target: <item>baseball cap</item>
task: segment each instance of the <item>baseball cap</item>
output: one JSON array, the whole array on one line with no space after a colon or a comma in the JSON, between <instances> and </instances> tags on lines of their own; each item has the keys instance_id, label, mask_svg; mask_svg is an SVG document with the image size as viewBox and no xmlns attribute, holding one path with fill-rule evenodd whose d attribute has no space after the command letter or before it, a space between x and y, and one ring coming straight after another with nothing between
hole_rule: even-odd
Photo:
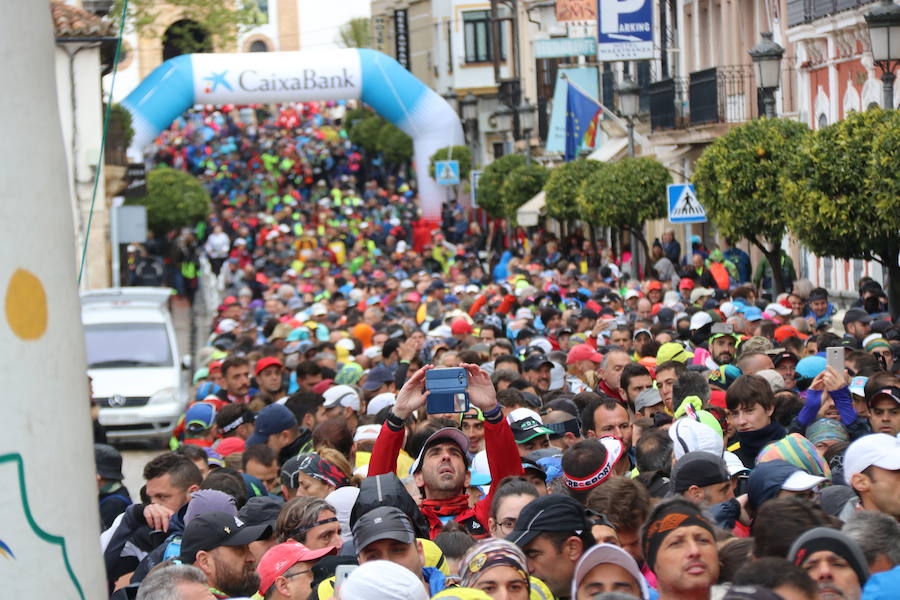
<instances>
[{"instance_id":1,"label":"baseball cap","mask_svg":"<svg viewBox=\"0 0 900 600\"><path fill-rule=\"evenodd\" d=\"M466 319L462 317L458 317L452 321L451 326L451 331L453 335L460 335L469 334L473 332L473 328L471 323Z\"/></svg>"},{"instance_id":2,"label":"baseball cap","mask_svg":"<svg viewBox=\"0 0 900 600\"><path fill-rule=\"evenodd\" d=\"M660 281L656 280L652 280L647 283L646 288L648 292L654 290L662 290L662 284Z\"/></svg>"},{"instance_id":3,"label":"baseball cap","mask_svg":"<svg viewBox=\"0 0 900 600\"><path fill-rule=\"evenodd\" d=\"M293 329L291 325L287 323L283 322L275 326L272 332L266 340L271 343L279 339L286 339Z\"/></svg>"},{"instance_id":4,"label":"baseball cap","mask_svg":"<svg viewBox=\"0 0 900 600\"><path fill-rule=\"evenodd\" d=\"M523 371L537 370L546 365L553 369L553 364L544 354L534 354L523 360L522 367Z\"/></svg>"},{"instance_id":5,"label":"baseball cap","mask_svg":"<svg viewBox=\"0 0 900 600\"><path fill-rule=\"evenodd\" d=\"M367 403L366 410L366 415L377 415L384 407L393 406L396 402L396 394L391 392L384 392L375 396Z\"/></svg>"},{"instance_id":6,"label":"baseball cap","mask_svg":"<svg viewBox=\"0 0 900 600\"><path fill-rule=\"evenodd\" d=\"M859 438L850 444L846 451L843 462L845 479L849 482L852 476L863 471L871 466L875 466L886 470L895 471L900 470L900 439L884 433L874 433Z\"/></svg>"},{"instance_id":7,"label":"baseball cap","mask_svg":"<svg viewBox=\"0 0 900 600\"><path fill-rule=\"evenodd\" d=\"M635 411L639 411L645 408L657 405L662 402L662 398L658 389L653 388L649 388L640 392L635 399Z\"/></svg>"},{"instance_id":8,"label":"baseball cap","mask_svg":"<svg viewBox=\"0 0 900 600\"><path fill-rule=\"evenodd\" d=\"M627 300L633 298L640 297L640 293L637 291L633 289L629 289L624 295L624 299Z\"/></svg>"},{"instance_id":9,"label":"baseball cap","mask_svg":"<svg viewBox=\"0 0 900 600\"><path fill-rule=\"evenodd\" d=\"M712 323L712 317L708 312L704 311L698 311L691 316L690 323L690 330L695 331L700 329L706 325Z\"/></svg>"},{"instance_id":10,"label":"baseball cap","mask_svg":"<svg viewBox=\"0 0 900 600\"><path fill-rule=\"evenodd\" d=\"M800 359L796 355L788 351L784 351L772 356L773 364L776 366L782 362L786 360L790 360L796 363L798 363Z\"/></svg>"},{"instance_id":11,"label":"baseball cap","mask_svg":"<svg viewBox=\"0 0 900 600\"><path fill-rule=\"evenodd\" d=\"M199 551L209 551L222 546L243 546L255 541L259 541L269 538L272 534L272 527L268 525L246 525L238 517L222 512L215 511L199 515L192 520L185 528L182 540L181 551L181 559L184 563L193 564Z\"/></svg>"},{"instance_id":12,"label":"baseball cap","mask_svg":"<svg viewBox=\"0 0 900 600\"><path fill-rule=\"evenodd\" d=\"M359 517L351 529L356 549L361 552L365 547L374 542L387 539L410 545L415 541L415 532L410 518L397 507L389 506L382 506L371 510Z\"/></svg>"},{"instance_id":13,"label":"baseball cap","mask_svg":"<svg viewBox=\"0 0 900 600\"><path fill-rule=\"evenodd\" d=\"M690 298L690 302L693 304L698 302L700 298L712 296L714 294L714 290L704 287L696 287L691 291Z\"/></svg>"},{"instance_id":14,"label":"baseball cap","mask_svg":"<svg viewBox=\"0 0 900 600\"><path fill-rule=\"evenodd\" d=\"M319 303L314 303L310 308L310 315L314 317L317 316L322 316L327 315L327 308L323 304Z\"/></svg>"},{"instance_id":15,"label":"baseball cap","mask_svg":"<svg viewBox=\"0 0 900 600\"><path fill-rule=\"evenodd\" d=\"M549 532L572 532L579 534L585 531L590 531L590 524L587 519L584 507L572 497L558 494L549 494L538 498L526 505L520 513L514 529L506 538L521 548L526 546L542 533Z\"/></svg>"},{"instance_id":16,"label":"baseball cap","mask_svg":"<svg viewBox=\"0 0 900 600\"><path fill-rule=\"evenodd\" d=\"M547 473L544 467L530 458L524 457L521 460L521 465L524 473L530 472L542 478L546 483L547 477Z\"/></svg>"},{"instance_id":17,"label":"baseball cap","mask_svg":"<svg viewBox=\"0 0 900 600\"><path fill-rule=\"evenodd\" d=\"M259 376L262 371L272 366L277 366L283 368L284 366L282 362L278 358L269 356L262 358L256 363L255 370L255 375Z\"/></svg>"},{"instance_id":18,"label":"baseball cap","mask_svg":"<svg viewBox=\"0 0 900 600\"><path fill-rule=\"evenodd\" d=\"M771 303L766 306L764 312L770 315L784 316L788 316L792 312L790 308L776 302L775 303Z\"/></svg>"},{"instance_id":19,"label":"baseball cap","mask_svg":"<svg viewBox=\"0 0 900 600\"><path fill-rule=\"evenodd\" d=\"M763 315L762 310L755 306L747 306L741 311L744 318L748 321L757 321L762 319Z\"/></svg>"},{"instance_id":20,"label":"baseball cap","mask_svg":"<svg viewBox=\"0 0 900 600\"><path fill-rule=\"evenodd\" d=\"M526 418L513 422L510 426L517 444L524 443L540 435L549 435L554 432L532 417L526 417Z\"/></svg>"},{"instance_id":21,"label":"baseball cap","mask_svg":"<svg viewBox=\"0 0 900 600\"><path fill-rule=\"evenodd\" d=\"M357 427L353 439L354 442L367 441L375 441L380 433L381 425L373 424L361 425Z\"/></svg>"},{"instance_id":22,"label":"baseball cap","mask_svg":"<svg viewBox=\"0 0 900 600\"><path fill-rule=\"evenodd\" d=\"M260 560L256 568L260 580L259 593L265 595L274 584L275 580L286 572L298 562L314 561L328 554L335 552L336 548L332 546L315 550L311 550L299 542L291 540L271 547Z\"/></svg>"},{"instance_id":23,"label":"baseball cap","mask_svg":"<svg viewBox=\"0 0 900 600\"><path fill-rule=\"evenodd\" d=\"M582 581L592 569L602 564L613 564L622 568L633 578L640 588L642 600L649 600L649 587L634 558L620 547L612 544L602 543L592 547L584 553L576 565L572 582L571 597L576 598L577 590Z\"/></svg>"},{"instance_id":24,"label":"baseball cap","mask_svg":"<svg viewBox=\"0 0 900 600\"><path fill-rule=\"evenodd\" d=\"M865 386L869 378L865 376L856 376L852 378L848 387L851 394L859 396L865 396Z\"/></svg>"},{"instance_id":25,"label":"baseball cap","mask_svg":"<svg viewBox=\"0 0 900 600\"><path fill-rule=\"evenodd\" d=\"M789 325L781 325L775 329L774 338L777 343L781 343L789 337L796 337L800 339L808 339L807 335L803 334L793 326Z\"/></svg>"},{"instance_id":26,"label":"baseball cap","mask_svg":"<svg viewBox=\"0 0 900 600\"><path fill-rule=\"evenodd\" d=\"M800 469L798 469L788 477L782 484L782 490L798 492L811 490L826 480L824 477L816 476L810 474Z\"/></svg>"},{"instance_id":27,"label":"baseball cap","mask_svg":"<svg viewBox=\"0 0 900 600\"><path fill-rule=\"evenodd\" d=\"M359 396L356 391L350 385L338 385L330 388L323 393L324 401L323 405L326 409L338 406L349 407L355 411L359 411L360 403Z\"/></svg>"},{"instance_id":28,"label":"baseball cap","mask_svg":"<svg viewBox=\"0 0 900 600\"><path fill-rule=\"evenodd\" d=\"M184 421L186 431L193 433L198 433L209 429L215 422L216 411L214 406L210 403L206 402L196 402L185 413Z\"/></svg>"},{"instance_id":29,"label":"baseball cap","mask_svg":"<svg viewBox=\"0 0 900 600\"><path fill-rule=\"evenodd\" d=\"M410 469L410 473L414 473L418 471L423 457L426 450L435 444L444 441L449 441L454 443L462 449L465 464L468 469L471 463L471 457L468 451L469 443L469 439L461 430L450 427L445 427L435 432L427 439Z\"/></svg>"},{"instance_id":30,"label":"baseball cap","mask_svg":"<svg viewBox=\"0 0 900 600\"><path fill-rule=\"evenodd\" d=\"M872 320L871 316L862 308L849 308L846 312L843 318L843 324L845 329L849 323L858 322L866 324L871 322Z\"/></svg>"},{"instance_id":31,"label":"baseball cap","mask_svg":"<svg viewBox=\"0 0 900 600\"><path fill-rule=\"evenodd\" d=\"M255 525L266 524L271 525L274 530L279 513L285 503L284 499L280 496L270 496L255 496L250 498L238 512L238 517L247 525Z\"/></svg>"},{"instance_id":32,"label":"baseball cap","mask_svg":"<svg viewBox=\"0 0 900 600\"><path fill-rule=\"evenodd\" d=\"M687 453L677 460L672 470L672 479L675 491L680 494L692 486L704 487L730 481L730 476L724 461L720 456L702 450Z\"/></svg>"},{"instance_id":33,"label":"baseball cap","mask_svg":"<svg viewBox=\"0 0 900 600\"><path fill-rule=\"evenodd\" d=\"M256 417L254 433L247 439L246 444L247 447L258 444L265 444L270 436L281 432L297 425L297 420L292 411L285 406L280 404L271 404L263 408Z\"/></svg>"},{"instance_id":34,"label":"baseball cap","mask_svg":"<svg viewBox=\"0 0 900 600\"><path fill-rule=\"evenodd\" d=\"M96 471L97 475L105 479L112 481L120 481L124 479L122 472L122 464L123 460L121 454L115 447L105 444L94 444Z\"/></svg>"},{"instance_id":35,"label":"baseball cap","mask_svg":"<svg viewBox=\"0 0 900 600\"><path fill-rule=\"evenodd\" d=\"M584 360L589 360L595 363L600 363L603 359L603 355L587 344L577 344L570 349L567 356L566 363L571 364Z\"/></svg>"},{"instance_id":36,"label":"baseball cap","mask_svg":"<svg viewBox=\"0 0 900 600\"><path fill-rule=\"evenodd\" d=\"M651 331L647 329L642 328L640 329L636 329L633 334L633 339L636 340L639 335L644 334L648 335L652 340L653 336Z\"/></svg>"},{"instance_id":37,"label":"baseball cap","mask_svg":"<svg viewBox=\"0 0 900 600\"><path fill-rule=\"evenodd\" d=\"M392 371L389 367L382 365L378 365L370 370L367 376L365 383L361 386L363 390L368 392L375 391L383 385L394 381L394 375Z\"/></svg>"},{"instance_id":38,"label":"baseball cap","mask_svg":"<svg viewBox=\"0 0 900 600\"><path fill-rule=\"evenodd\" d=\"M868 402L871 405L876 400L882 398L889 398L900 404L900 387L894 386L883 386L872 393Z\"/></svg>"},{"instance_id":39,"label":"baseball cap","mask_svg":"<svg viewBox=\"0 0 900 600\"><path fill-rule=\"evenodd\" d=\"M676 342L668 342L661 345L658 349L656 359L658 365L669 361L675 361L683 363L686 363L688 359L693 358L694 354L686 350L684 346Z\"/></svg>"},{"instance_id":40,"label":"baseball cap","mask_svg":"<svg viewBox=\"0 0 900 600\"><path fill-rule=\"evenodd\" d=\"M680 289L685 289L690 290L694 289L695 285L696 285L694 280L688 277L684 277L679 280L678 287Z\"/></svg>"}]
</instances>

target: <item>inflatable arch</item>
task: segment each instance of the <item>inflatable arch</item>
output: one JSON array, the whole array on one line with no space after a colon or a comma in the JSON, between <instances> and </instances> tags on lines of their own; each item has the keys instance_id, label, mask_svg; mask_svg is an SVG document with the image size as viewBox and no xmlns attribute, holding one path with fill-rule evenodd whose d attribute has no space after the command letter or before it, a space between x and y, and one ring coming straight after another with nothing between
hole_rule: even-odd
<instances>
[{"instance_id":1,"label":"inflatable arch","mask_svg":"<svg viewBox=\"0 0 900 600\"><path fill-rule=\"evenodd\" d=\"M319 52L302 51L292 52L182 55L166 61L152 72L122 103L132 114L135 134L131 148L139 152L150 143L182 113L195 104L237 104L299 102L359 99L370 106L382 116L412 137L414 146L414 161L422 212L426 219L439 221L445 192L429 175L429 158L438 148L465 143L460 119L448 103L390 57L371 49L342 49Z\"/></svg>"}]
</instances>

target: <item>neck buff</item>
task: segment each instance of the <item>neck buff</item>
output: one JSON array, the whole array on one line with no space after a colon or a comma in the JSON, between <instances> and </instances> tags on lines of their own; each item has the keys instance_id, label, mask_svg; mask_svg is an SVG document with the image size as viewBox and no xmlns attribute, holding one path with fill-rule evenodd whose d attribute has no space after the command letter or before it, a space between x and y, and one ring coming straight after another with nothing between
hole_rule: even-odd
<instances>
[{"instance_id":1,"label":"neck buff","mask_svg":"<svg viewBox=\"0 0 900 600\"><path fill-rule=\"evenodd\" d=\"M529 579L526 563L526 558L521 550L514 544L502 539L487 539L470 548L460 563L460 583L462 587L474 587L485 572L494 566L509 566L515 569L528 585Z\"/></svg>"},{"instance_id":2,"label":"neck buff","mask_svg":"<svg viewBox=\"0 0 900 600\"><path fill-rule=\"evenodd\" d=\"M344 487L350 484L349 479L338 467L315 454L307 454L300 463L299 468L305 474L321 481L336 488Z\"/></svg>"},{"instance_id":3,"label":"neck buff","mask_svg":"<svg viewBox=\"0 0 900 600\"><path fill-rule=\"evenodd\" d=\"M642 542L645 561L652 571L655 567L656 555L664 540L671 532L680 527L697 526L704 528L714 537L713 527L702 515L699 509L686 502L677 502L658 514L653 522L649 523L644 533Z\"/></svg>"}]
</instances>

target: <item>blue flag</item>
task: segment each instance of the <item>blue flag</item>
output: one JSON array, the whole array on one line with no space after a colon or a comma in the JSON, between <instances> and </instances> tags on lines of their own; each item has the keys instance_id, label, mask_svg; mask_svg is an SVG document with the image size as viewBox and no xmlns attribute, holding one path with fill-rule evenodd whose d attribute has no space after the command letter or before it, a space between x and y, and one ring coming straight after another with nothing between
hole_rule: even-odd
<instances>
[{"instance_id":1,"label":"blue flag","mask_svg":"<svg viewBox=\"0 0 900 600\"><path fill-rule=\"evenodd\" d=\"M595 100L586 95L571 83L567 81L567 100L565 128L566 132L565 161L570 161L576 158L588 130L596 127L595 119L601 113L601 105Z\"/></svg>"}]
</instances>

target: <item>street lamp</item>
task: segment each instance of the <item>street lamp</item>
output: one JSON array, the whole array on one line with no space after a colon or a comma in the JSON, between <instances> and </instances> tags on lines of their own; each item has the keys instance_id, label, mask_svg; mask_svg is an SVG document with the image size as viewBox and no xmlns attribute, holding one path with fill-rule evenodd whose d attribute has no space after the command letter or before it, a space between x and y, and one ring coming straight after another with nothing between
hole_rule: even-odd
<instances>
[{"instance_id":1,"label":"street lamp","mask_svg":"<svg viewBox=\"0 0 900 600\"><path fill-rule=\"evenodd\" d=\"M883 108L888 109L893 108L893 85L896 77L893 71L894 66L900 61L900 7L889 0L882 0L882 3L866 14L865 18L869 32L872 52L875 64L882 69L883 97Z\"/></svg>"},{"instance_id":2,"label":"street lamp","mask_svg":"<svg viewBox=\"0 0 900 600\"><path fill-rule=\"evenodd\" d=\"M489 122L496 131L503 132L507 132L513 130L514 118L514 110L502 103L493 114L489 117Z\"/></svg>"},{"instance_id":3,"label":"street lamp","mask_svg":"<svg viewBox=\"0 0 900 600\"><path fill-rule=\"evenodd\" d=\"M523 98L522 102L517 106L516 111L519 116L519 122L522 132L522 137L525 143L526 155L526 163L530 165L531 159L531 136L535 126L536 112L536 107L528 102L528 100Z\"/></svg>"},{"instance_id":4,"label":"street lamp","mask_svg":"<svg viewBox=\"0 0 900 600\"><path fill-rule=\"evenodd\" d=\"M468 122L477 120L477 107L478 99L472 92L468 92L464 98L460 102L463 120Z\"/></svg>"},{"instance_id":5,"label":"street lamp","mask_svg":"<svg viewBox=\"0 0 900 600\"><path fill-rule=\"evenodd\" d=\"M634 130L634 118L638 115L640 108L640 86L635 83L630 77L626 76L620 84L618 90L619 107L622 114L626 119L628 126L628 152L630 157L635 157Z\"/></svg>"},{"instance_id":6,"label":"street lamp","mask_svg":"<svg viewBox=\"0 0 900 600\"><path fill-rule=\"evenodd\" d=\"M756 67L758 85L763 91L764 114L768 118L776 118L774 92L780 86L781 62L785 49L773 41L773 32L763 32L761 35L762 39L758 44L748 51Z\"/></svg>"},{"instance_id":7,"label":"street lamp","mask_svg":"<svg viewBox=\"0 0 900 600\"><path fill-rule=\"evenodd\" d=\"M448 103L455 113L459 113L459 103L457 95L454 91L448 89L442 96L444 100Z\"/></svg>"}]
</instances>

